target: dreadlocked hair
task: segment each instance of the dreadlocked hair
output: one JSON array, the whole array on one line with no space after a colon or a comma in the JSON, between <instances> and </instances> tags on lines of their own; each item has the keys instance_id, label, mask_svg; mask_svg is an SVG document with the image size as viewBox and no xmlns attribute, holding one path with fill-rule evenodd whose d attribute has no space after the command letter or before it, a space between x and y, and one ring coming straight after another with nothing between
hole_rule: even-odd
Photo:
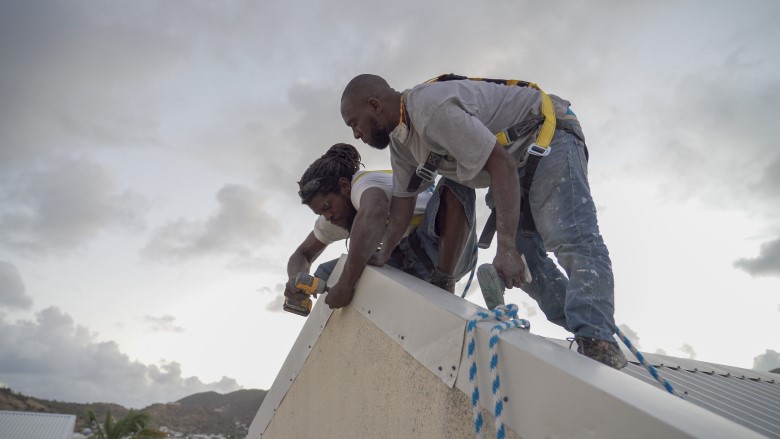
<instances>
[{"instance_id":1,"label":"dreadlocked hair","mask_svg":"<svg viewBox=\"0 0 780 439\"><path fill-rule=\"evenodd\" d=\"M343 143L339 143L332 146L328 151L309 166L298 183L299 187L299 195L303 204L309 204L314 196L319 194L336 193L340 190L339 181L341 177L351 180L362 164L360 155L354 146ZM319 184L313 182L314 188L307 188L307 184L316 180Z\"/></svg>"}]
</instances>

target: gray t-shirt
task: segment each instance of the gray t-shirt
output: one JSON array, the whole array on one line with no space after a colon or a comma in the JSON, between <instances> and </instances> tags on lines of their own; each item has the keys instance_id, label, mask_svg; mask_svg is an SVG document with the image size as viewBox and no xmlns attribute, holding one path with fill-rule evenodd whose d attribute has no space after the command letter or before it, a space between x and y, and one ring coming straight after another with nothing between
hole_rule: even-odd
<instances>
[{"instance_id":1,"label":"gray t-shirt","mask_svg":"<svg viewBox=\"0 0 780 439\"><path fill-rule=\"evenodd\" d=\"M415 192L407 192L407 186L419 163L424 163L430 152L444 155L438 166L439 174L470 187L477 188L489 187L490 176L483 168L496 142L495 134L519 123L540 116L541 93L537 90L529 87L507 86L480 81L460 80L418 85L403 92L404 104L412 126L406 134L401 132L403 127L399 126L390 136L391 163L394 175L394 195L404 197L413 196ZM519 166L523 164L527 148L536 138L538 127L506 147ZM551 94L556 113L562 115L567 111L570 103ZM416 193L422 192L426 187L423 183Z\"/></svg>"}]
</instances>

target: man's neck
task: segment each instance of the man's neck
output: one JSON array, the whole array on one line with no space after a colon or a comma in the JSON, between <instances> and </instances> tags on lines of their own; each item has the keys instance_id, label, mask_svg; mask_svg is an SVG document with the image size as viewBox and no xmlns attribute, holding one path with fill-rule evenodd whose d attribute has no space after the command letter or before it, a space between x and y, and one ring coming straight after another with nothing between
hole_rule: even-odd
<instances>
[{"instance_id":1,"label":"man's neck","mask_svg":"<svg viewBox=\"0 0 780 439\"><path fill-rule=\"evenodd\" d=\"M399 124L405 123L411 131L411 120L410 120L407 108L406 103L401 92L397 92L397 99L399 102Z\"/></svg>"}]
</instances>

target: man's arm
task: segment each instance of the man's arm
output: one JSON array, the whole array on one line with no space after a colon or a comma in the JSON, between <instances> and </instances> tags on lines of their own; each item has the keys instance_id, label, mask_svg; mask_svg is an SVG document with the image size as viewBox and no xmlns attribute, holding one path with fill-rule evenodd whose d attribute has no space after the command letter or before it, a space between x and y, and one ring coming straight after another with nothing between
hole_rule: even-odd
<instances>
[{"instance_id":1,"label":"man's arm","mask_svg":"<svg viewBox=\"0 0 780 439\"><path fill-rule=\"evenodd\" d=\"M288 279L285 288L284 295L293 299L299 301L307 296L303 293L298 292L294 285L296 275L300 272L309 273L311 265L316 258L323 252L327 245L318 240L312 231L289 258L287 267Z\"/></svg>"},{"instance_id":2,"label":"man's arm","mask_svg":"<svg viewBox=\"0 0 780 439\"><path fill-rule=\"evenodd\" d=\"M401 197L393 196L390 208L390 212L389 219L382 242L382 248L370 259L369 263L376 266L383 266L386 262L400 241L404 233L409 226L413 216L417 200L417 196L407 197Z\"/></svg>"},{"instance_id":3,"label":"man's arm","mask_svg":"<svg viewBox=\"0 0 780 439\"><path fill-rule=\"evenodd\" d=\"M496 208L496 222L498 247L496 256L493 263L499 275L504 281L507 287L519 286L524 280L525 266L516 247L516 236L520 213L520 188L515 161L497 141L483 168L490 174L491 180L490 184Z\"/></svg>"},{"instance_id":4,"label":"man's arm","mask_svg":"<svg viewBox=\"0 0 780 439\"><path fill-rule=\"evenodd\" d=\"M350 235L349 250L342 274L336 284L331 287L325 298L325 302L331 308L340 308L350 303L354 294L354 288L368 261L379 245L382 239L389 210L389 205L385 191L377 187L371 187L364 191L360 199L360 207L354 219Z\"/></svg>"}]
</instances>

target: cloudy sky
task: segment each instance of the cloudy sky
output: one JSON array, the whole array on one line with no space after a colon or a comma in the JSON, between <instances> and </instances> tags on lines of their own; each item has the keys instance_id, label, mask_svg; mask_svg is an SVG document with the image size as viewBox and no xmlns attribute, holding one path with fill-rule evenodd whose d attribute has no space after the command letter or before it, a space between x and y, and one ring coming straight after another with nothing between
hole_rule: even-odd
<instances>
[{"instance_id":1,"label":"cloudy sky","mask_svg":"<svg viewBox=\"0 0 780 439\"><path fill-rule=\"evenodd\" d=\"M279 311L287 257L310 230L314 217L297 199L295 183L309 163L333 143L353 140L338 113L339 96L346 82L358 73L377 73L400 91L441 73L532 80L548 91L570 100L584 127L591 154L590 179L616 275L616 318L644 350L761 370L780 367L780 157L775 126L780 104L780 6L776 1L734 2L581 2L562 4L496 1L481 9L473 2L287 1L156 2L23 1L0 0L0 383L25 394L68 401L112 401L135 407L174 400L198 391L270 387L305 319ZM513 289L506 299L521 306L537 334L561 338L569 335L548 323L525 293ZM387 169L387 155L360 144L368 168ZM345 248L334 244L323 257L337 257ZM466 298L483 305L477 288ZM495 250L486 250L479 260L490 261ZM487 215L480 201L479 220Z\"/></svg>"}]
</instances>

